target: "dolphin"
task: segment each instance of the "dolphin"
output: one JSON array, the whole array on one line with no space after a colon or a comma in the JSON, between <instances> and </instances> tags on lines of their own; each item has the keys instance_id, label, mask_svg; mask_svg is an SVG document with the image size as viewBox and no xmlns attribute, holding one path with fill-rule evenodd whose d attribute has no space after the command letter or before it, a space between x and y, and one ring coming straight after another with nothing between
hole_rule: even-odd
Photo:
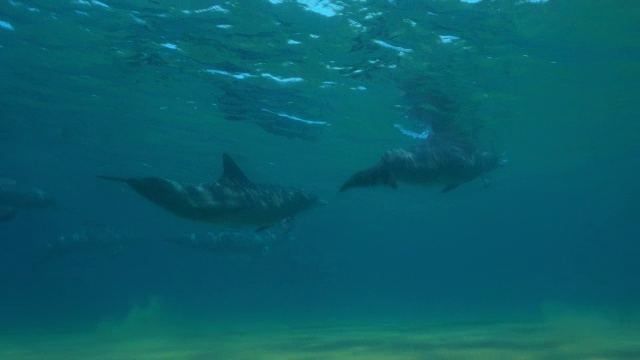
<instances>
[{"instance_id":1,"label":"dolphin","mask_svg":"<svg viewBox=\"0 0 640 360\"><path fill-rule=\"evenodd\" d=\"M126 183L136 192L155 204L182 218L226 226L241 227L257 227L257 230L263 230L284 219L292 217L298 213L325 203L317 197L302 190L275 185L259 184L250 181L230 156L224 152L223 157L223 172L219 179L212 183L203 183L199 185L182 184L173 180L153 177L139 178L123 178L107 176L97 176L103 179Z\"/></svg>"},{"instance_id":2,"label":"dolphin","mask_svg":"<svg viewBox=\"0 0 640 360\"><path fill-rule=\"evenodd\" d=\"M398 188L398 182L427 186L433 186L440 185L444 186L442 191L447 192L456 188L461 184L475 179L494 169L506 164L506 159L501 155L479 150L468 144L461 142L449 141L431 136L418 145L408 149L401 148L387 151L376 165L370 167L355 173L341 186L339 191L343 192L352 188L385 185L394 188Z\"/></svg>"},{"instance_id":3,"label":"dolphin","mask_svg":"<svg viewBox=\"0 0 640 360\"><path fill-rule=\"evenodd\" d=\"M268 230L258 233L247 231L236 231L208 232L206 235L193 233L191 234L165 238L164 240L178 245L200 251L213 253L220 255L243 256L265 256L288 240L291 240L289 234L293 226L293 221L290 217L281 221Z\"/></svg>"},{"instance_id":4,"label":"dolphin","mask_svg":"<svg viewBox=\"0 0 640 360\"><path fill-rule=\"evenodd\" d=\"M77 253L82 254L94 253L114 258L120 255L128 247L136 244L142 242L142 237L128 232L108 227L99 226L86 223L79 230L69 234L63 235L46 243L38 257L37 265L43 264L55 258Z\"/></svg>"},{"instance_id":5,"label":"dolphin","mask_svg":"<svg viewBox=\"0 0 640 360\"><path fill-rule=\"evenodd\" d=\"M21 211L30 209L54 207L56 204L55 200L42 190L35 188L27 191L23 190L15 190L13 187L5 189L0 186L0 222L7 222L14 218Z\"/></svg>"}]
</instances>

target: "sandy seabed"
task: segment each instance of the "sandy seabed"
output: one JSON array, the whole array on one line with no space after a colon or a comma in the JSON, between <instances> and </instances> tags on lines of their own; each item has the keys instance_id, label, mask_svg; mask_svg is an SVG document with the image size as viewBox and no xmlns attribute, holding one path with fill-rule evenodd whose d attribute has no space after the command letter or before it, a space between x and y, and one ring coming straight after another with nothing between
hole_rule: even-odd
<instances>
[{"instance_id":1,"label":"sandy seabed","mask_svg":"<svg viewBox=\"0 0 640 360\"><path fill-rule=\"evenodd\" d=\"M198 324L161 319L143 312L123 320L106 322L90 331L17 331L6 333L0 337L0 359L46 359L50 360L65 359L134 359L138 360L165 359L201 360L206 359L444 359L452 360L499 359L527 359L640 360L640 323L623 316L612 317L593 313L566 313L538 320L515 321L437 321L426 319L336 321L328 320L283 322L279 321L210 322Z\"/></svg>"}]
</instances>

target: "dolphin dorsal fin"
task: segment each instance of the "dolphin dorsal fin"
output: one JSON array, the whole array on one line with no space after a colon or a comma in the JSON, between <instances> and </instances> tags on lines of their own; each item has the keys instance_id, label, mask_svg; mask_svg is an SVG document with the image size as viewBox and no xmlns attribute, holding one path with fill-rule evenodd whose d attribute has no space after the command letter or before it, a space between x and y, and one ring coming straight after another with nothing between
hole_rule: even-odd
<instances>
[{"instance_id":1,"label":"dolphin dorsal fin","mask_svg":"<svg viewBox=\"0 0 640 360\"><path fill-rule=\"evenodd\" d=\"M238 183L250 183L250 181L231 157L227 153L223 153L223 172L219 180L220 181L228 181Z\"/></svg>"}]
</instances>

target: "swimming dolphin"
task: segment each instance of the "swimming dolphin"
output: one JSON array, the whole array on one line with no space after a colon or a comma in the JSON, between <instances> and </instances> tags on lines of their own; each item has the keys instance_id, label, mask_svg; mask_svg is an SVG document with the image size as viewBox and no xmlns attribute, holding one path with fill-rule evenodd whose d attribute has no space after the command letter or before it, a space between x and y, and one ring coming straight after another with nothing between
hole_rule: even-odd
<instances>
[{"instance_id":1,"label":"swimming dolphin","mask_svg":"<svg viewBox=\"0 0 640 360\"><path fill-rule=\"evenodd\" d=\"M108 227L97 226L90 224L84 224L79 230L69 234L63 235L46 243L35 264L41 265L55 258L77 253L82 255L92 253L114 258L121 254L125 249L142 241L142 237L128 232Z\"/></svg>"},{"instance_id":2,"label":"swimming dolphin","mask_svg":"<svg viewBox=\"0 0 640 360\"><path fill-rule=\"evenodd\" d=\"M448 141L431 136L419 145L409 149L396 149L387 151L376 165L355 173L340 187L340 193L352 188L385 185L394 188L398 188L398 182L429 186L438 185L444 185L443 192L447 192L454 189L463 183L468 182L506 163L504 157L490 152L481 151L467 144Z\"/></svg>"},{"instance_id":3,"label":"swimming dolphin","mask_svg":"<svg viewBox=\"0 0 640 360\"><path fill-rule=\"evenodd\" d=\"M324 203L315 196L299 189L282 187L275 185L257 184L250 181L229 155L225 153L223 157L223 173L216 182L197 185L181 184L175 181L161 178L150 177L144 178L123 178L107 176L97 176L104 179L113 181L124 182L141 195L157 205L182 218L228 226L240 226L257 227L257 230L262 230L286 218L292 217L298 213Z\"/></svg>"},{"instance_id":4,"label":"swimming dolphin","mask_svg":"<svg viewBox=\"0 0 640 360\"><path fill-rule=\"evenodd\" d=\"M220 255L243 256L265 256L278 247L290 239L289 234L293 226L293 222L290 217L281 221L268 230L259 233L248 231L234 231L210 232L206 234L191 234L165 238L164 240L178 245L200 251L213 253Z\"/></svg>"},{"instance_id":5,"label":"swimming dolphin","mask_svg":"<svg viewBox=\"0 0 640 360\"><path fill-rule=\"evenodd\" d=\"M12 187L10 188L4 189L0 186L0 222L6 222L12 219L21 211L29 209L44 208L52 207L56 204L55 200L42 190L35 188L27 191L23 190L17 190Z\"/></svg>"}]
</instances>

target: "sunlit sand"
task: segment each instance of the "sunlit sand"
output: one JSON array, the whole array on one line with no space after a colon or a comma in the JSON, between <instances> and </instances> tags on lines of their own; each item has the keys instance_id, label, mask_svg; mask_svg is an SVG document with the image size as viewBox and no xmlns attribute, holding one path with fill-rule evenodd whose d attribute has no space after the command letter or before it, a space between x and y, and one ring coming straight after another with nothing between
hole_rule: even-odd
<instances>
[{"instance_id":1,"label":"sunlit sand","mask_svg":"<svg viewBox=\"0 0 640 360\"><path fill-rule=\"evenodd\" d=\"M622 359L640 359L640 326L628 317L620 316L611 317L591 312L558 312L534 321L491 321L449 322L413 319L376 321L366 320L343 321L325 320L289 323L276 321L201 323L168 320L158 310L133 310L128 319L105 322L91 331L77 332L40 332L5 334L0 340L0 359L137 359L398 359L516 359L583 359L587 360Z\"/></svg>"}]
</instances>

